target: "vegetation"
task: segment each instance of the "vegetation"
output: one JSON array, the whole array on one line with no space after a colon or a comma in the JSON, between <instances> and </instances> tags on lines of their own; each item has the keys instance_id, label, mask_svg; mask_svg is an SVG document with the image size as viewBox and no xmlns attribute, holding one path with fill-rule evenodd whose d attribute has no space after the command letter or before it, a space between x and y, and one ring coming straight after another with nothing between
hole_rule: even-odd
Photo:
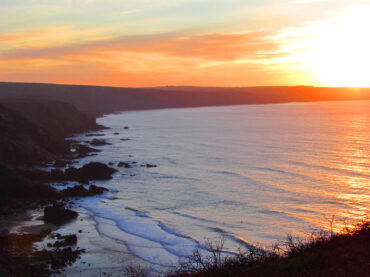
<instances>
[{"instance_id":1,"label":"vegetation","mask_svg":"<svg viewBox=\"0 0 370 277\"><path fill-rule=\"evenodd\" d=\"M318 234L314 234L305 241L293 239L290 235L283 244L276 245L270 250L263 250L251 247L235 256L223 256L223 240L215 244L207 243L206 245L210 250L210 255L203 255L197 249L192 256L187 258L181 263L181 267L167 276L171 277L180 276L178 277L228 276L369 276L370 268L370 222L368 221L351 228L346 228L341 234L326 233L322 232Z\"/></svg>"}]
</instances>

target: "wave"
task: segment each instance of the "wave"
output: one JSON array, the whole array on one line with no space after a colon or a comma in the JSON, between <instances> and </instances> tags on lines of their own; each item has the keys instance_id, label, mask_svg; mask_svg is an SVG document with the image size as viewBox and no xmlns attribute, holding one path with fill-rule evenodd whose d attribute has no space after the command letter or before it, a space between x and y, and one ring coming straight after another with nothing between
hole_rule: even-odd
<instances>
[{"instance_id":1,"label":"wave","mask_svg":"<svg viewBox=\"0 0 370 277\"><path fill-rule=\"evenodd\" d=\"M258 249L255 246L246 240L225 230L219 227L209 227L207 228L211 231L219 234L223 237L227 238L244 247ZM235 252L231 252L229 253L235 254Z\"/></svg>"},{"instance_id":2,"label":"wave","mask_svg":"<svg viewBox=\"0 0 370 277\"><path fill-rule=\"evenodd\" d=\"M84 200L81 201L83 207L91 213L97 223L97 229L100 234L121 242L129 249L132 254L154 265L170 267L177 263L179 258L191 255L196 248L202 248L201 244L195 239L172 228L164 222L155 219L149 216L146 212L130 207L124 207L129 213L124 214L120 209L112 207L108 207L101 204L101 198L95 197L94 199Z\"/></svg>"},{"instance_id":3,"label":"wave","mask_svg":"<svg viewBox=\"0 0 370 277\"><path fill-rule=\"evenodd\" d=\"M257 167L256 169L264 171L270 171L270 172L282 174L287 175L294 177L301 178L299 179L309 180L315 182L319 182L319 180L315 179L310 176L308 176L301 174L296 173L287 171L285 170L271 168L261 167Z\"/></svg>"},{"instance_id":4,"label":"wave","mask_svg":"<svg viewBox=\"0 0 370 277\"><path fill-rule=\"evenodd\" d=\"M218 224L220 223L217 221L212 220L204 218L199 217L186 214L178 212L172 211L171 212L172 214L179 215L179 216L195 220L205 223Z\"/></svg>"},{"instance_id":5,"label":"wave","mask_svg":"<svg viewBox=\"0 0 370 277\"><path fill-rule=\"evenodd\" d=\"M358 177L370 178L370 175L365 173L355 172L350 170L338 168L334 168L320 165L308 164L309 163L299 162L297 161L292 163L308 168L310 168L328 171L339 173L344 175L348 175Z\"/></svg>"}]
</instances>

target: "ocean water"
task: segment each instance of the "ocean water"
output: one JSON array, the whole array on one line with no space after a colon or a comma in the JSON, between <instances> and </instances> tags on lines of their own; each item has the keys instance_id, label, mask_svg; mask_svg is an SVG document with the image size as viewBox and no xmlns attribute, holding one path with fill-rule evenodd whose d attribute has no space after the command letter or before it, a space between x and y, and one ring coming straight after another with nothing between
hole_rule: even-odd
<instances>
[{"instance_id":1,"label":"ocean water","mask_svg":"<svg viewBox=\"0 0 370 277\"><path fill-rule=\"evenodd\" d=\"M134 255L151 264L154 271L160 271L176 264L179 258L191 254L196 246L206 251L203 247L204 240L218 240L221 236L226 239L225 250L231 253L246 245L267 245L285 238L287 234L302 236L314 229L328 229L331 218L335 216L334 229L338 230L346 221L351 223L370 215L370 101L350 101L345 102L297 103L266 105L255 105L138 111L109 115L99 118L97 122L111 128L100 132L105 134L104 139L113 145L97 147L102 150L98 155L84 158L79 163L94 161L117 163L121 161L132 163L132 169L120 168L112 180L94 183L108 187L111 191L101 196L79 200L83 209L94 218L99 236L114 239L118 246L122 244ZM159 167L149 168L140 166L149 163ZM88 140L94 139L80 135L77 139Z\"/></svg>"}]
</instances>

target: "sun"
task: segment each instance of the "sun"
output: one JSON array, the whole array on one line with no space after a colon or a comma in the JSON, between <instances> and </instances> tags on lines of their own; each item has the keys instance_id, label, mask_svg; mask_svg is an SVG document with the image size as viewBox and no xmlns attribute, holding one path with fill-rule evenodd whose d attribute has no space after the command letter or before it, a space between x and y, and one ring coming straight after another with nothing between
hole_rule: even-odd
<instances>
[{"instance_id":1,"label":"sun","mask_svg":"<svg viewBox=\"0 0 370 277\"><path fill-rule=\"evenodd\" d=\"M308 28L311 32L305 36L299 44L300 51L297 51L296 55L302 67L309 72L314 82L319 85L343 87L370 87L370 38L369 34L370 24L370 8L365 9L356 9L348 11L345 15L339 18L335 18L332 22L325 22L314 27Z\"/></svg>"}]
</instances>

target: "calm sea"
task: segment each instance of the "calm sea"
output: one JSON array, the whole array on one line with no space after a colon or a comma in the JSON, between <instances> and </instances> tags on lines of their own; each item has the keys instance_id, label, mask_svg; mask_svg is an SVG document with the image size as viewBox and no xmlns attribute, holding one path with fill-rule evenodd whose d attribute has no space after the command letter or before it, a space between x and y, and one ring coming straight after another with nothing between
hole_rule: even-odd
<instances>
[{"instance_id":1,"label":"calm sea","mask_svg":"<svg viewBox=\"0 0 370 277\"><path fill-rule=\"evenodd\" d=\"M256 105L139 111L104 116L97 121L111 128L102 132L110 145L98 147L103 151L96 156L88 157L80 161L81 164L91 161L112 162L116 164L121 161L132 163L132 168L121 168L110 182L96 182L109 188L110 192L104 196L81 200L82 207L95 219L99 235L114 239L116 243L124 245L135 255L157 267L165 267L175 263L179 257L190 254L195 247L201 246L205 239L215 240L222 236L226 238L226 250L233 252L245 245L258 243L266 245L284 238L289 233L300 236L315 229L328 229L331 218L335 215L334 228L340 228L344 221L353 222L369 215L370 207L370 101L297 103L268 105ZM159 165L153 168L141 167L145 164ZM78 138L92 139L82 136Z\"/></svg>"}]
</instances>

